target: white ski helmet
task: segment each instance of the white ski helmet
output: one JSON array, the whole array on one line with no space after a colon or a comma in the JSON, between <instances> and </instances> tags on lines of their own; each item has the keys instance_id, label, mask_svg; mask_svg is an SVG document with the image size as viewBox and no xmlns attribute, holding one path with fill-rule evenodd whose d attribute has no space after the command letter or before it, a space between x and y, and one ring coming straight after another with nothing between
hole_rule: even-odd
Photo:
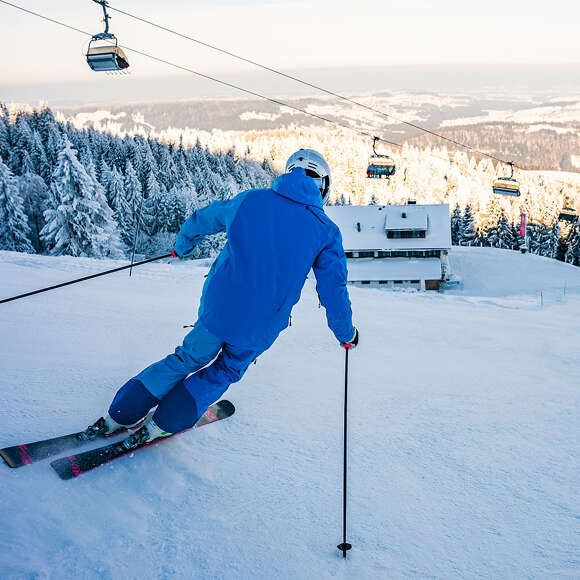
<instances>
[{"instance_id":1,"label":"white ski helmet","mask_svg":"<svg viewBox=\"0 0 580 580\"><path fill-rule=\"evenodd\" d=\"M321 154L314 150L310 149L300 149L290 156L287 161L285 170L287 174L297 167L301 167L305 170L307 175L315 180L317 187L320 189L323 200L327 195L332 182L329 165Z\"/></svg>"}]
</instances>

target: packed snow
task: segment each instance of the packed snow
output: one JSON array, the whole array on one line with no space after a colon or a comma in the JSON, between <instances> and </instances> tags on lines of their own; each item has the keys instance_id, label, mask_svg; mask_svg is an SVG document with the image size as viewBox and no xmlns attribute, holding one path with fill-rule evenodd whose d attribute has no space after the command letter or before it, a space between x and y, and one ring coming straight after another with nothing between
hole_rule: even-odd
<instances>
[{"instance_id":1,"label":"packed snow","mask_svg":"<svg viewBox=\"0 0 580 580\"><path fill-rule=\"evenodd\" d=\"M554 260L489 248L453 248L450 262L463 281L459 288L443 293L399 293L375 289L351 288L351 299L362 342L351 355L350 406L349 539L354 546L344 561L336 546L341 540L343 353L328 330L310 279L293 314L292 325L226 395L238 408L231 419L179 436L67 482L60 481L46 461L16 470L0 465L2 532L0 536L0 578L377 578L578 578L580 574L579 522L580 358L580 269ZM83 429L105 411L117 387L143 367L171 351L193 321L209 261L152 264L135 269L131 278L124 272L0 306L0 387L1 447ZM123 262L0 252L0 298L111 268Z\"/></svg>"}]
</instances>

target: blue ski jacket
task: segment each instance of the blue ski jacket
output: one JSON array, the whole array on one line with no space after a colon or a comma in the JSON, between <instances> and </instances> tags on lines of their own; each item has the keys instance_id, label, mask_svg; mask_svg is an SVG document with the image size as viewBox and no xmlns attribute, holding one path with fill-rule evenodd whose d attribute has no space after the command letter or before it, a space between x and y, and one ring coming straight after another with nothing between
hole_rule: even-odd
<instances>
[{"instance_id":1,"label":"blue ski jacket","mask_svg":"<svg viewBox=\"0 0 580 580\"><path fill-rule=\"evenodd\" d=\"M214 202L190 216L183 225L176 240L175 251L180 256L188 256L205 235L226 231L228 238L226 245L213 264L205 282L198 314L199 321L212 333L227 343L261 352L267 349L288 324L292 308L298 301L309 271L313 268L317 281L317 290L322 304L326 309L328 325L340 342L352 340L354 332L350 302L347 289L347 267L339 228L324 214L320 192L313 181L302 168L298 168L277 178L271 188L246 190L230 200Z\"/></svg>"}]
</instances>

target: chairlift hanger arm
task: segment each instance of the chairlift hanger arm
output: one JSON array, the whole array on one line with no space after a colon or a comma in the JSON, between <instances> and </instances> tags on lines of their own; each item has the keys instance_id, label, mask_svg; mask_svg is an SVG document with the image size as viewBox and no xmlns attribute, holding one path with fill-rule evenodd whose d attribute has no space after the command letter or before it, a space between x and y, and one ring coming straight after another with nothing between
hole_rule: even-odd
<instances>
[{"instance_id":1,"label":"chairlift hanger arm","mask_svg":"<svg viewBox=\"0 0 580 580\"><path fill-rule=\"evenodd\" d=\"M515 162L512 161L508 162L508 166L509 165L511 170L510 179L513 179L514 173L514 163Z\"/></svg>"},{"instance_id":2,"label":"chairlift hanger arm","mask_svg":"<svg viewBox=\"0 0 580 580\"><path fill-rule=\"evenodd\" d=\"M516 181L514 177L514 169L519 166L517 166L513 161L507 161L502 163L510 168L510 174L509 176L501 177L500 179L515 181Z\"/></svg>"},{"instance_id":3,"label":"chairlift hanger arm","mask_svg":"<svg viewBox=\"0 0 580 580\"><path fill-rule=\"evenodd\" d=\"M101 38L109 38L112 36L109 32L109 24L110 16L107 11L107 0L92 0L101 6L103 10L104 17L103 21L105 22L105 28L104 32L99 34L94 36L98 36Z\"/></svg>"},{"instance_id":4,"label":"chairlift hanger arm","mask_svg":"<svg viewBox=\"0 0 580 580\"><path fill-rule=\"evenodd\" d=\"M394 145L400 148L401 147L399 144L395 144L382 138L375 136L373 138L373 142L372 147L374 156L377 157L385 158L389 158L390 156L384 153L378 153L376 150L376 146L377 142L387 143L391 145Z\"/></svg>"}]
</instances>

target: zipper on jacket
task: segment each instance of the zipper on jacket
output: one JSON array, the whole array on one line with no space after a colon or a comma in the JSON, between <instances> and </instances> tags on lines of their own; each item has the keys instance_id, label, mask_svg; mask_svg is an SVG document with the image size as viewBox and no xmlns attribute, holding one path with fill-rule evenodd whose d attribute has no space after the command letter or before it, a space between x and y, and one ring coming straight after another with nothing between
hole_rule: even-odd
<instances>
[{"instance_id":1,"label":"zipper on jacket","mask_svg":"<svg viewBox=\"0 0 580 580\"><path fill-rule=\"evenodd\" d=\"M308 211L313 215L315 216L318 221L324 225L325 225L325 221L316 213L312 207L307 205L305 208Z\"/></svg>"}]
</instances>

